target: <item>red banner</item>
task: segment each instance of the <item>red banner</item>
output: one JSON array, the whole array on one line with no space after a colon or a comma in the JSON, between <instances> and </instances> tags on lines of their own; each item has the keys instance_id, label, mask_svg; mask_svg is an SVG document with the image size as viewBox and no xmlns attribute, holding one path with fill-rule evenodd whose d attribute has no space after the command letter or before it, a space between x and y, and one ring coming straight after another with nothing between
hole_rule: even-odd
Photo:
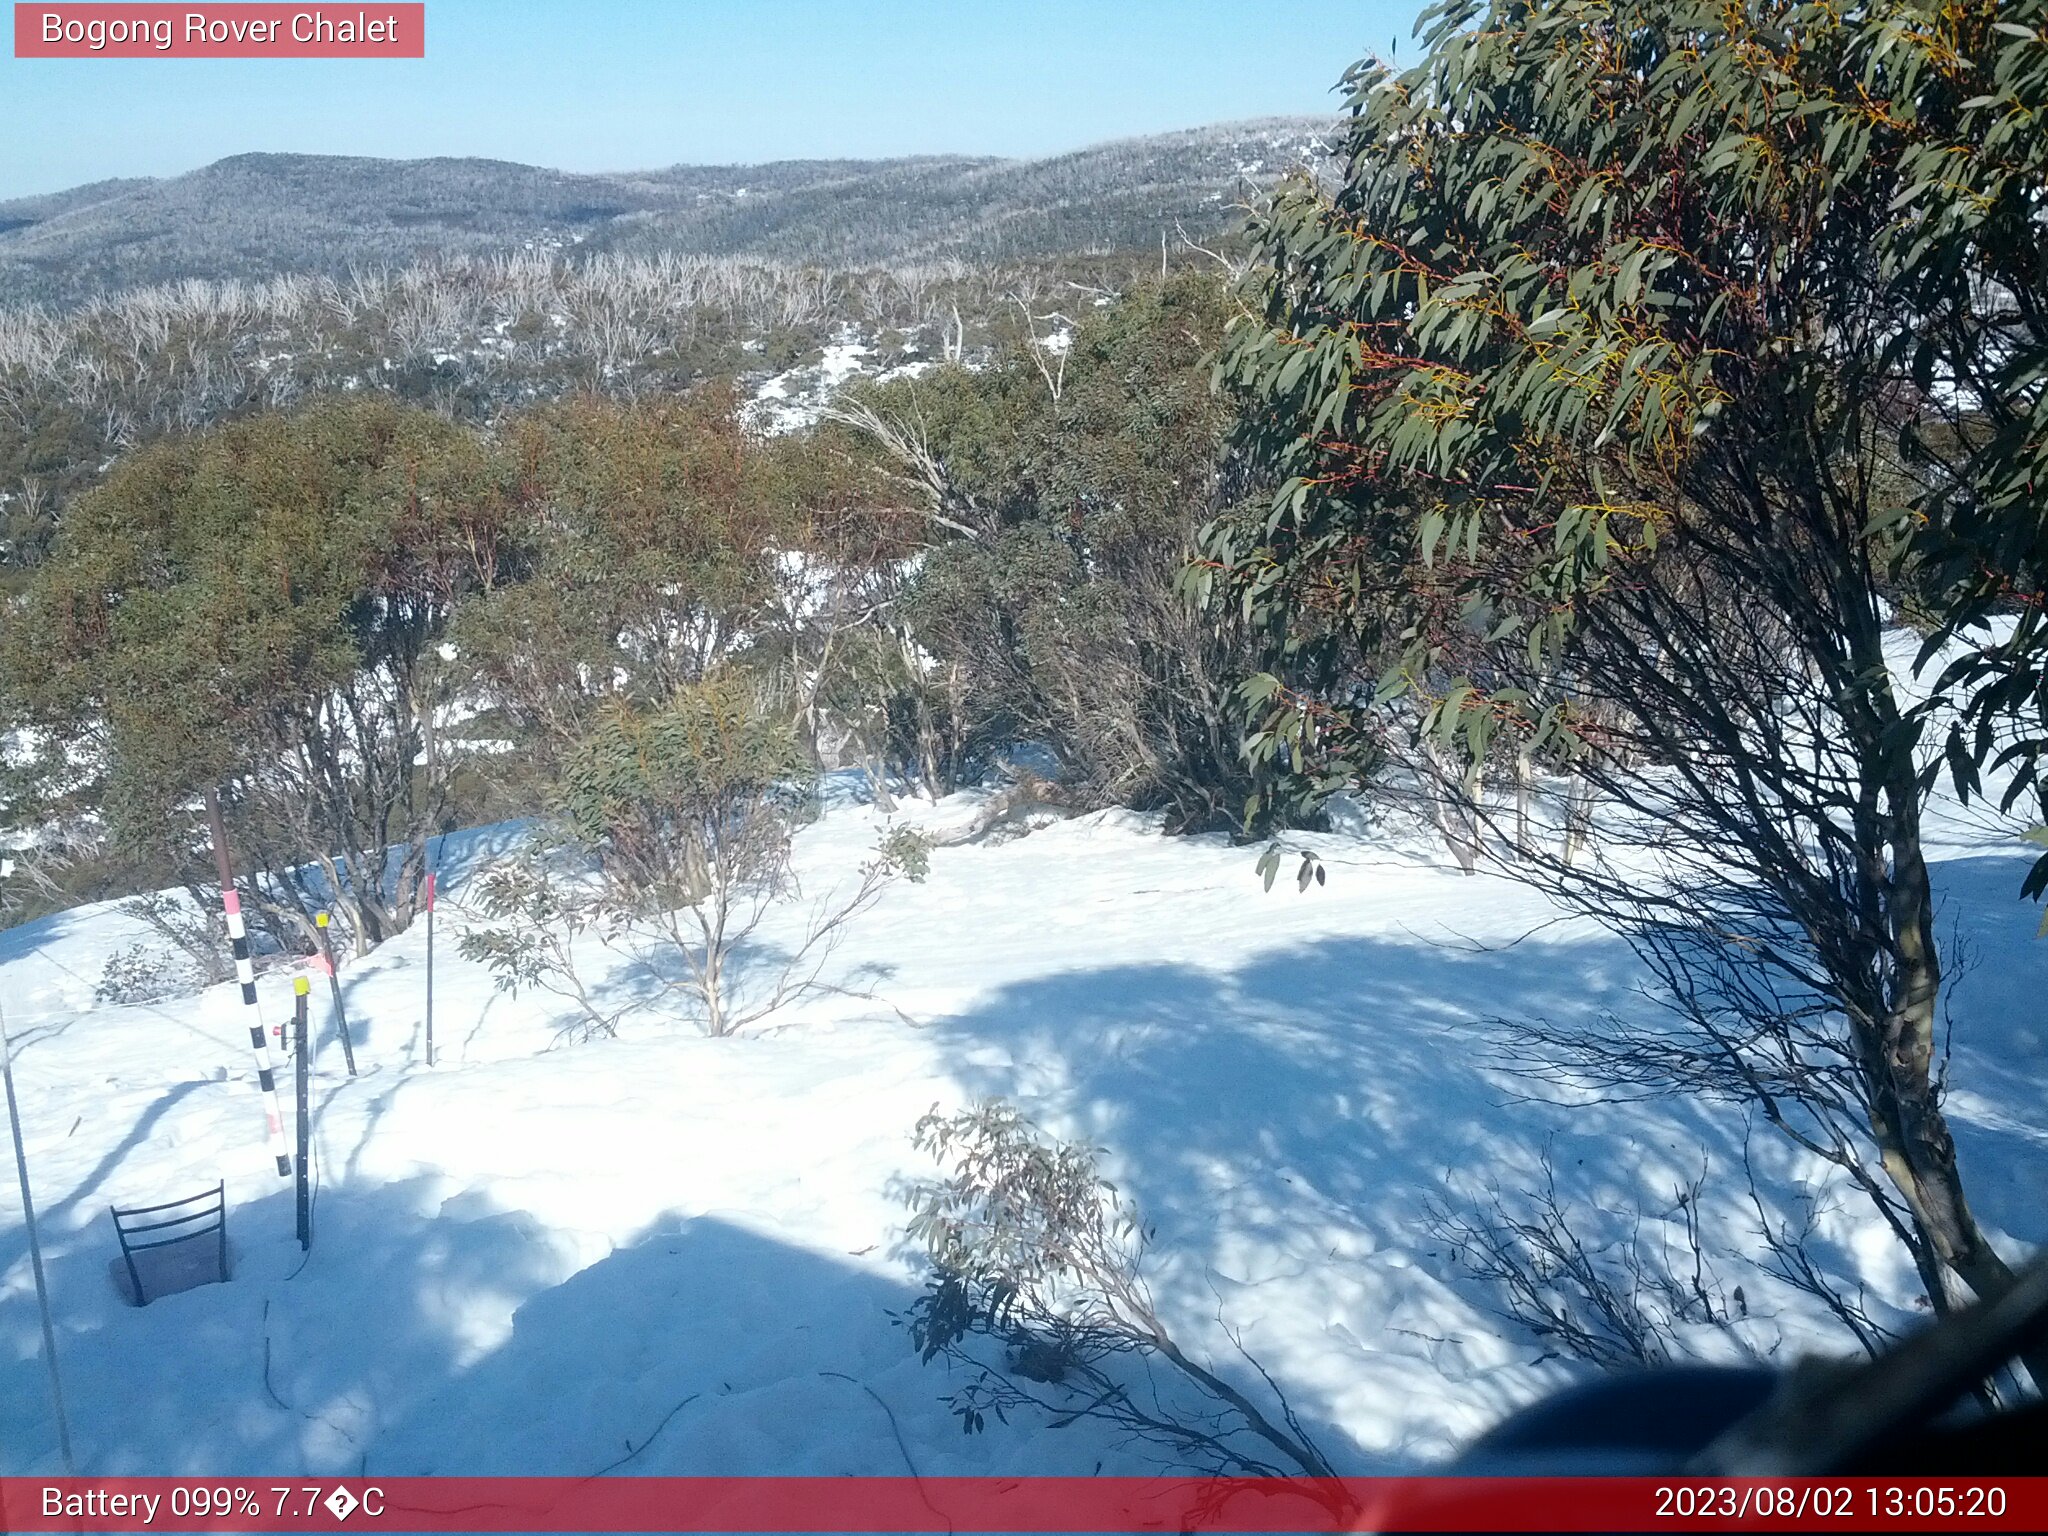
<instances>
[{"instance_id":1,"label":"red banner","mask_svg":"<svg viewBox=\"0 0 2048 1536\"><path fill-rule=\"evenodd\" d=\"M1244 1532L1507 1532L2048 1530L2048 1478L1868 1479L1531 1478L1229 1479L1013 1478L624 1478L269 1478L0 1478L0 1530L13 1532L105 1531L238 1532L366 1531L383 1532Z\"/></svg>"},{"instance_id":2,"label":"red banner","mask_svg":"<svg viewBox=\"0 0 2048 1536\"><path fill-rule=\"evenodd\" d=\"M372 2L368 4L205 3L190 5L151 3L16 3L14 7L16 58L423 58L425 53L425 4Z\"/></svg>"}]
</instances>

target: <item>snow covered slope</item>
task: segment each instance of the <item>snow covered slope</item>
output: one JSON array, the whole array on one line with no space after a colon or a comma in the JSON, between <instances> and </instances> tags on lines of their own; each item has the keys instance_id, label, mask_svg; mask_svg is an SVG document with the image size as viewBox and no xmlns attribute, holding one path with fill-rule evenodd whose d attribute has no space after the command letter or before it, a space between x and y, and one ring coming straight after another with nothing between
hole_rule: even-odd
<instances>
[{"instance_id":1,"label":"snow covered slope","mask_svg":"<svg viewBox=\"0 0 2048 1536\"><path fill-rule=\"evenodd\" d=\"M1252 852L1105 812L998 845L936 849L928 881L894 888L839 951L837 980L874 995L803 1004L746 1037L709 1041L677 1022L638 1017L618 1041L549 1048L564 1019L546 997L504 998L454 953L461 914L444 904L437 944L437 1068L423 1065L424 930L417 929L342 972L363 1076L348 1080L331 1037L318 1050L316 1244L304 1261L292 1236L292 1189L271 1170L233 987L140 1008L93 1005L101 965L138 936L129 918L88 907L0 936L0 994L12 1031L81 1469L97 1473L835 1473L1144 1472L1158 1463L1091 1430L1010 1423L967 1437L939 1400L949 1378L918 1363L892 1317L916 1295L921 1268L899 1245L902 1181L929 1172L907 1138L923 1111L1007 1094L1054 1131L1091 1140L1151 1222L1154 1290L1183 1342L1250 1389L1258 1382L1231 1335L1264 1365L1345 1470L1388 1470L1430 1459L1570 1372L1502 1319L1431 1233L1429 1204L1527 1184L1546 1148L1568 1200L1659 1218L1702 1166L1739 1169L1740 1119L1687 1104L1535 1106L1479 1063L1486 1017L1625 1009L1640 978L1624 947L1504 880L1460 877L1424 848L1384 835L1311 838L1330 868L1327 888L1261 890ZM2048 1241L2041 1172L2048 1164L2047 952L2015 894L2025 858L1958 835L1937 869L1946 912L1976 960L1957 987L1953 1114L1980 1213L2003 1241ZM129 1310L109 1285L110 1205L186 1194L226 1177L236 1278ZM0 1472L53 1470L25 1239L10 1185L0 1204ZM1730 1261L1760 1349L1840 1347L1803 1304ZM1828 1256L1894 1295L1912 1294L1897 1253L1847 1201L1820 1218ZM872 844L878 815L849 801L800 838L808 889L829 887ZM1754 1246L1738 1177L1709 1188L1708 1236L1730 1250ZM509 834L501 829L450 844L451 895ZM1775 1188L1804 1172L1777 1142L1756 1142ZM289 977L262 980L266 1018L288 1017ZM901 818L957 822L972 810L964 797Z\"/></svg>"}]
</instances>

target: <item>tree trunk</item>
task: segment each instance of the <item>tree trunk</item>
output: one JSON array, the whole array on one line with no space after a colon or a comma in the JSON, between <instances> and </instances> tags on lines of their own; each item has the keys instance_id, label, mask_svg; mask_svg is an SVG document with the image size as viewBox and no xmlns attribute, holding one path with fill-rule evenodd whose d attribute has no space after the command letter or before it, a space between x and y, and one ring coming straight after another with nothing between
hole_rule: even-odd
<instances>
[{"instance_id":1,"label":"tree trunk","mask_svg":"<svg viewBox=\"0 0 2048 1536\"><path fill-rule=\"evenodd\" d=\"M1896 970L1875 1039L1864 1043L1864 1070L1871 1077L1872 1127L1884 1168L1942 1263L1980 1298L1991 1300L2010 1289L2015 1275L1980 1230L1965 1195L1955 1146L1940 1105L1934 1065L1942 973L1934 937L1931 883L1921 844L1918 788L1908 771L1885 786L1890 812L1890 869L1884 883L1886 917ZM2021 1356L2038 1386L2048 1391L2048 1342ZM1945 1297L1930 1297L1930 1302L1945 1309Z\"/></svg>"},{"instance_id":2,"label":"tree trunk","mask_svg":"<svg viewBox=\"0 0 2048 1536\"><path fill-rule=\"evenodd\" d=\"M728 1031L723 990L723 969L728 893L721 885L706 896L706 903L712 907L712 915L706 919L700 911L699 921L703 936L703 956L700 972L701 986L707 1017L707 1033L714 1038L723 1037ZM726 872L720 869L714 878L722 878Z\"/></svg>"},{"instance_id":3,"label":"tree trunk","mask_svg":"<svg viewBox=\"0 0 2048 1536\"><path fill-rule=\"evenodd\" d=\"M1590 843L1593 802L1593 789L1586 777L1575 770L1569 770L1561 854L1561 862L1566 869L1574 867L1577 856Z\"/></svg>"},{"instance_id":4,"label":"tree trunk","mask_svg":"<svg viewBox=\"0 0 2048 1536\"><path fill-rule=\"evenodd\" d=\"M1475 874L1479 845L1476 817L1468 814L1468 807L1459 803L1460 793L1450 787L1455 781L1468 793L1474 780L1471 774L1459 775L1452 770L1444 754L1433 740L1424 740L1423 750L1427 766L1425 786L1436 828L1463 874Z\"/></svg>"}]
</instances>

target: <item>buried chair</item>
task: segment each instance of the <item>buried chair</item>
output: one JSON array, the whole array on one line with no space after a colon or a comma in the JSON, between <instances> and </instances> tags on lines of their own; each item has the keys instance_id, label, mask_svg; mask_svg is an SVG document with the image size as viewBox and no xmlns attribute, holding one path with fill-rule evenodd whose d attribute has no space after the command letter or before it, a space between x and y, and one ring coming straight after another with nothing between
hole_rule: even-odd
<instances>
[{"instance_id":1,"label":"buried chair","mask_svg":"<svg viewBox=\"0 0 2048 1536\"><path fill-rule=\"evenodd\" d=\"M222 1282L229 1278L224 1181L208 1191L182 1199L134 1208L110 1207L121 1249L125 1273L112 1266L114 1282L132 1306L144 1306L155 1298L207 1284Z\"/></svg>"}]
</instances>

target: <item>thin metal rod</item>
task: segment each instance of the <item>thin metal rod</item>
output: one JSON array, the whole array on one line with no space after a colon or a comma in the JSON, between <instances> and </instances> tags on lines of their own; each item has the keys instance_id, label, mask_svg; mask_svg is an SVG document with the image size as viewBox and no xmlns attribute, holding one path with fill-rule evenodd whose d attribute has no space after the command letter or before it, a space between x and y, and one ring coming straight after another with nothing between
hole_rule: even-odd
<instances>
[{"instance_id":1,"label":"thin metal rod","mask_svg":"<svg viewBox=\"0 0 2048 1536\"><path fill-rule=\"evenodd\" d=\"M339 986L336 962L329 929L330 915L327 910L316 913L316 930L322 965L329 979L334 1015L349 1077L357 1077L357 1070L342 991Z\"/></svg>"},{"instance_id":2,"label":"thin metal rod","mask_svg":"<svg viewBox=\"0 0 2048 1536\"><path fill-rule=\"evenodd\" d=\"M433 1015L435 906L437 873L431 865L426 880L426 973L425 1028L426 1064L431 1069L435 1064L434 1027Z\"/></svg>"},{"instance_id":3,"label":"thin metal rod","mask_svg":"<svg viewBox=\"0 0 2048 1536\"><path fill-rule=\"evenodd\" d=\"M309 985L307 977L294 977L294 1029L296 1134L297 1138L296 1176L296 1230L302 1251L310 1251L311 1223L309 1165L310 1137L310 1053L308 1041Z\"/></svg>"},{"instance_id":4,"label":"thin metal rod","mask_svg":"<svg viewBox=\"0 0 2048 1536\"><path fill-rule=\"evenodd\" d=\"M63 1466L67 1477L76 1473L60 1377L46 1278L42 1259L12 1070L11 1045L5 1026L4 1012L0 1012L0 1078L4 1078L11 1133L31 1260L40 1313L43 1349L49 1376L52 1407L57 1426Z\"/></svg>"}]
</instances>

